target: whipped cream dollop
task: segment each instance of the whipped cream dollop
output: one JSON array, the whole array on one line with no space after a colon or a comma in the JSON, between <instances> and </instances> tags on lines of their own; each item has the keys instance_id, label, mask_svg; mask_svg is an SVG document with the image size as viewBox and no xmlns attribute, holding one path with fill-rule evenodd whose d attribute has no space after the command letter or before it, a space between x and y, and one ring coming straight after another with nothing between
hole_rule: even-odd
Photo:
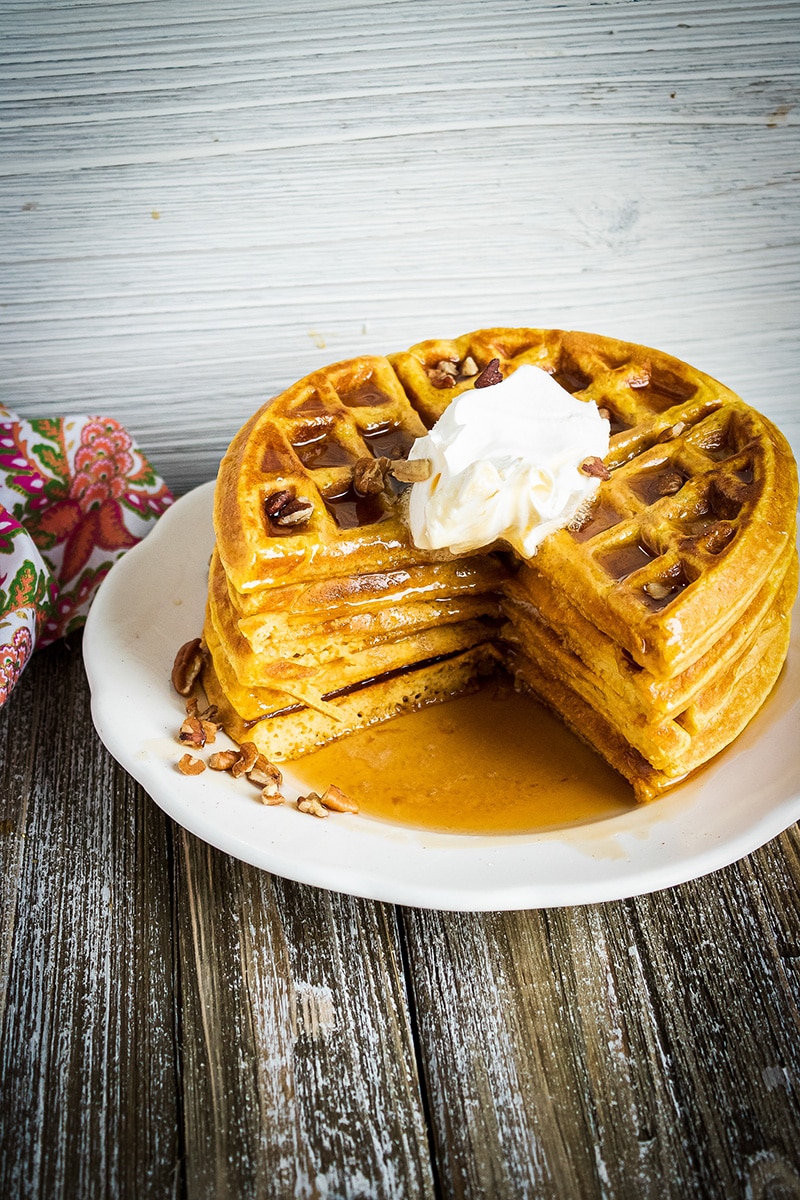
<instances>
[{"instance_id":1,"label":"whipped cream dollop","mask_svg":"<svg viewBox=\"0 0 800 1200\"><path fill-rule=\"evenodd\" d=\"M579 470L587 458L605 458L609 448L610 427L595 403L578 400L541 369L524 363L499 384L463 392L455 398L429 433L414 443L408 459L428 459L431 464L430 478L411 486L408 515L414 545L425 550L448 549L457 554L481 548L501 540L525 557L531 557L546 535L569 524L598 488L600 480Z\"/></svg>"}]
</instances>

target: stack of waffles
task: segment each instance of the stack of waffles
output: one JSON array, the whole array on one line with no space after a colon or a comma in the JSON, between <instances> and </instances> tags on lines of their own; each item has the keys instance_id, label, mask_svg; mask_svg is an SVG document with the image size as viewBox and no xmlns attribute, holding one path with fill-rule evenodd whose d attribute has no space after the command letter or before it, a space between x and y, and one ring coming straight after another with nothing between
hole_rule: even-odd
<instances>
[{"instance_id":1,"label":"stack of waffles","mask_svg":"<svg viewBox=\"0 0 800 1200\"><path fill-rule=\"evenodd\" d=\"M253 741L272 760L295 758L326 742L402 712L466 692L495 668L508 670L630 781L637 799L648 800L697 769L736 737L768 696L785 660L796 581L796 468L786 441L771 423L710 377L659 352L593 335L529 329L492 329L450 340L429 341L389 358L363 357L314 372L265 406L238 433L221 464L215 495L215 534L204 635L206 691L233 739ZM409 485L395 465L493 358L505 377L525 362L542 368L580 400L598 405L612 422L607 478L578 522L547 537L529 562L496 545L464 558L415 548L405 517ZM358 470L372 458L383 467L384 486L362 495ZM487 423L491 421L491 387L486 388Z\"/></svg>"}]
</instances>

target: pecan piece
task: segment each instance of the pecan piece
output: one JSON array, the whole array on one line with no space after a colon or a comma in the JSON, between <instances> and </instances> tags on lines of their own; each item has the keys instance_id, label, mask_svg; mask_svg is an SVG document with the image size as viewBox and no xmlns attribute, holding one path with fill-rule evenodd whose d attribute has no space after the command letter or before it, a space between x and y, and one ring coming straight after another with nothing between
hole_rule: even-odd
<instances>
[{"instance_id":1,"label":"pecan piece","mask_svg":"<svg viewBox=\"0 0 800 1200\"><path fill-rule=\"evenodd\" d=\"M283 780L281 771L261 753L253 742L242 742L238 752L226 752L234 755L223 769L229 769L235 778L246 776L255 784L262 787L262 796L276 794Z\"/></svg>"},{"instance_id":2,"label":"pecan piece","mask_svg":"<svg viewBox=\"0 0 800 1200\"><path fill-rule=\"evenodd\" d=\"M207 733L204 727L204 723L196 716L189 715L184 720L180 728L178 736L178 740L183 744L198 748L202 748L206 745L207 737Z\"/></svg>"},{"instance_id":3,"label":"pecan piece","mask_svg":"<svg viewBox=\"0 0 800 1200\"><path fill-rule=\"evenodd\" d=\"M354 801L335 785L330 784L320 798L320 802L325 808L342 813L356 813L359 811L358 806Z\"/></svg>"},{"instance_id":4,"label":"pecan piece","mask_svg":"<svg viewBox=\"0 0 800 1200\"><path fill-rule=\"evenodd\" d=\"M190 776L198 775L205 770L205 764L199 759L186 752L177 763L177 767L180 772L185 775Z\"/></svg>"},{"instance_id":5,"label":"pecan piece","mask_svg":"<svg viewBox=\"0 0 800 1200\"><path fill-rule=\"evenodd\" d=\"M264 793L271 794L277 793L283 781L283 777L279 768L267 759L265 755L259 754L255 762L248 772L248 776L252 782L262 787Z\"/></svg>"},{"instance_id":6,"label":"pecan piece","mask_svg":"<svg viewBox=\"0 0 800 1200\"><path fill-rule=\"evenodd\" d=\"M237 760L239 756L237 751L233 750L225 750L212 753L208 760L208 765L212 770L221 771L229 770Z\"/></svg>"},{"instance_id":7,"label":"pecan piece","mask_svg":"<svg viewBox=\"0 0 800 1200\"><path fill-rule=\"evenodd\" d=\"M267 496L264 502L264 510L267 515L271 517L276 516L281 510L286 505L294 499L294 494L293 490L279 490Z\"/></svg>"},{"instance_id":8,"label":"pecan piece","mask_svg":"<svg viewBox=\"0 0 800 1200\"><path fill-rule=\"evenodd\" d=\"M475 379L473 387L478 388L483 388L492 386L502 382L503 376L500 367L500 362L499 358L492 358Z\"/></svg>"},{"instance_id":9,"label":"pecan piece","mask_svg":"<svg viewBox=\"0 0 800 1200\"><path fill-rule=\"evenodd\" d=\"M469 355L465 357L460 366L460 373L462 377L467 378L475 376L479 373L479 368L473 357Z\"/></svg>"},{"instance_id":10,"label":"pecan piece","mask_svg":"<svg viewBox=\"0 0 800 1200\"><path fill-rule=\"evenodd\" d=\"M299 796L297 800L297 807L299 811L320 818L327 818L329 814L327 809L322 804L319 795L313 791L304 796Z\"/></svg>"},{"instance_id":11,"label":"pecan piece","mask_svg":"<svg viewBox=\"0 0 800 1200\"><path fill-rule=\"evenodd\" d=\"M278 806L285 803L285 798L282 793L276 790L273 791L266 787L260 792L260 802L266 806Z\"/></svg>"},{"instance_id":12,"label":"pecan piece","mask_svg":"<svg viewBox=\"0 0 800 1200\"><path fill-rule=\"evenodd\" d=\"M456 381L457 368L456 363L450 360L440 360L433 367L427 368L427 374L432 384L439 389L455 387Z\"/></svg>"},{"instance_id":13,"label":"pecan piece","mask_svg":"<svg viewBox=\"0 0 800 1200\"><path fill-rule=\"evenodd\" d=\"M652 598L656 600L663 600L673 592L674 588L665 582L658 580L654 580L648 582L643 585L643 590Z\"/></svg>"},{"instance_id":14,"label":"pecan piece","mask_svg":"<svg viewBox=\"0 0 800 1200\"><path fill-rule=\"evenodd\" d=\"M201 710L199 700L196 695L192 695L187 699L185 707L187 714L198 717L201 720L216 722L219 726L217 719L218 713L218 706L212 704Z\"/></svg>"},{"instance_id":15,"label":"pecan piece","mask_svg":"<svg viewBox=\"0 0 800 1200\"><path fill-rule=\"evenodd\" d=\"M172 669L171 676L173 686L180 695L188 696L199 676L205 661L205 649L200 638L196 638L183 644L178 651L175 657Z\"/></svg>"},{"instance_id":16,"label":"pecan piece","mask_svg":"<svg viewBox=\"0 0 800 1200\"><path fill-rule=\"evenodd\" d=\"M314 511L313 502L303 497L297 497L284 505L273 518L276 524L283 527L293 527L307 523Z\"/></svg>"},{"instance_id":17,"label":"pecan piece","mask_svg":"<svg viewBox=\"0 0 800 1200\"><path fill-rule=\"evenodd\" d=\"M401 459L392 462L389 469L391 474L398 482L411 483L427 480L432 472L432 462L428 459L419 459L407 460Z\"/></svg>"},{"instance_id":18,"label":"pecan piece","mask_svg":"<svg viewBox=\"0 0 800 1200\"><path fill-rule=\"evenodd\" d=\"M253 742L244 742L240 744L238 759L231 765L231 774L238 779L241 775L248 774L255 764L258 758L259 753L256 746Z\"/></svg>"},{"instance_id":19,"label":"pecan piece","mask_svg":"<svg viewBox=\"0 0 800 1200\"><path fill-rule=\"evenodd\" d=\"M368 456L357 459L353 469L353 486L358 495L364 496L380 494L385 489L386 477L391 462L385 455L375 458Z\"/></svg>"},{"instance_id":20,"label":"pecan piece","mask_svg":"<svg viewBox=\"0 0 800 1200\"><path fill-rule=\"evenodd\" d=\"M603 460L596 456L590 456L580 464L579 470L587 476L598 478L602 480L607 480L611 478L611 473L603 461Z\"/></svg>"},{"instance_id":21,"label":"pecan piece","mask_svg":"<svg viewBox=\"0 0 800 1200\"><path fill-rule=\"evenodd\" d=\"M267 517L277 525L287 527L304 524L309 520L313 512L313 503L305 497L296 496L294 488L287 488L277 490L266 497L263 503L264 511Z\"/></svg>"}]
</instances>

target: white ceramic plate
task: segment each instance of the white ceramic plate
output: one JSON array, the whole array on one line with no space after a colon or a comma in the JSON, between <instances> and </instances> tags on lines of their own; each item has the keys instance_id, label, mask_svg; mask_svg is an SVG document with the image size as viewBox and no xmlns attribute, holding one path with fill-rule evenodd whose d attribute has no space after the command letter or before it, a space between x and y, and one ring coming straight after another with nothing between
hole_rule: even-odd
<instances>
[{"instance_id":1,"label":"white ceramic plate","mask_svg":"<svg viewBox=\"0 0 800 1200\"><path fill-rule=\"evenodd\" d=\"M213 484L208 483L180 500L161 519L153 532L115 565L94 601L85 632L84 651L96 727L107 748L174 820L205 841L253 865L298 881L377 900L442 909L482 911L570 905L623 898L678 884L732 863L800 819L800 755L798 745L800 706L800 650L797 623L786 670L764 709L733 746L699 776L653 804L593 823L539 834L479 836L426 832L349 814L318 821L299 813L292 804L267 809L227 774L209 771L185 778L175 769L179 752L174 735L184 716L184 702L171 689L170 672L176 649L201 631L206 591L206 569L213 542L211 519ZM288 798L304 790L301 770L284 773Z\"/></svg>"}]
</instances>

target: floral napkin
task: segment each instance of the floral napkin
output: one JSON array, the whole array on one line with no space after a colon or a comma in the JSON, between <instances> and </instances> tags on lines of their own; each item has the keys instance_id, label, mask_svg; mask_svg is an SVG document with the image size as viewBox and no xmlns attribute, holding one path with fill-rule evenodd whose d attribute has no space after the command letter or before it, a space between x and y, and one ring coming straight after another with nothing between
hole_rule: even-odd
<instances>
[{"instance_id":1,"label":"floral napkin","mask_svg":"<svg viewBox=\"0 0 800 1200\"><path fill-rule=\"evenodd\" d=\"M113 418L81 416L24 421L0 405L0 706L5 702L35 646L44 646L82 625L94 594L116 559L145 536L173 497L125 429Z\"/></svg>"}]
</instances>

